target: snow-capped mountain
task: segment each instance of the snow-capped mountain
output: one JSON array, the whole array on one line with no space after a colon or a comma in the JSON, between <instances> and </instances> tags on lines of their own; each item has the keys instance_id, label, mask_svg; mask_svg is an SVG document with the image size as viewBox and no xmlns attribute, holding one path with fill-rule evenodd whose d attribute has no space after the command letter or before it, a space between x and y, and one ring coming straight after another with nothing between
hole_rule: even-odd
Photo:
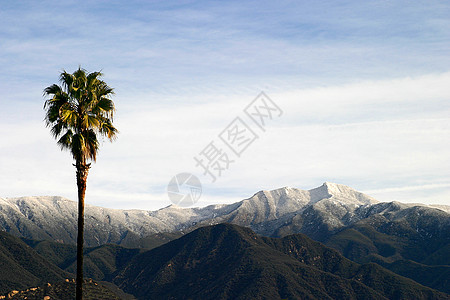
<instances>
[{"instance_id":1,"label":"snow-capped mountain","mask_svg":"<svg viewBox=\"0 0 450 300\"><path fill-rule=\"evenodd\" d=\"M250 227L258 233L269 236L283 236L293 233L305 233L318 240L323 236L340 228L358 221L376 213L386 212L386 203L380 203L371 197L344 185L326 182L320 187L309 190L303 190L287 187L269 191L261 191L249 198L229 205L214 205L202 208L181 208L174 205L155 211L111 209L87 205L85 212L85 240L88 247L109 243L114 243L132 246L139 239L155 234L170 232L187 232L202 226L226 222ZM30 239L41 239L54 240L65 243L76 243L77 202L59 197L23 197L21 198L0 198L0 228L14 235ZM402 204L406 208L412 205Z\"/></svg>"}]
</instances>

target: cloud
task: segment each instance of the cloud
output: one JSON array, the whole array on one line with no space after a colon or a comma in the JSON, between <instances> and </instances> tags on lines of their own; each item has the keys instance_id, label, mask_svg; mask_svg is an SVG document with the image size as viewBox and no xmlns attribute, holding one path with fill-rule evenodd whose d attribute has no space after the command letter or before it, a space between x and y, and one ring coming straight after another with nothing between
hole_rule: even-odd
<instances>
[{"instance_id":1,"label":"cloud","mask_svg":"<svg viewBox=\"0 0 450 300\"><path fill-rule=\"evenodd\" d=\"M276 87L280 90L297 86L304 88L312 85L342 83L346 80L394 77L448 70L449 62L447 52L449 24L443 16L448 7L439 3L401 6L397 4L362 4L355 2L339 5L278 2L250 3L190 3L189 6L157 3L136 6L111 4L105 7L99 3L88 6L49 2L45 5L26 4L6 7L2 15L4 44L2 51L4 76L16 77L19 82L25 76L36 80L38 76L52 83L55 70L76 68L80 64L90 69L104 69L120 90L137 89L169 94L203 91L225 93L230 90L261 89L267 85Z\"/></svg>"},{"instance_id":2,"label":"cloud","mask_svg":"<svg viewBox=\"0 0 450 300\"><path fill-rule=\"evenodd\" d=\"M440 104L448 97L447 79L449 75L445 73L414 78L364 82L355 84L268 94L284 111L283 115L269 123L266 132L258 131L241 111L256 95L227 97L212 95L199 97L196 104L191 104L187 97L174 99L179 105L164 105L142 104L138 110L124 104L123 111L118 115L117 126L121 131L118 141L113 144L105 142L102 146L98 161L92 168L89 177L89 195L91 203L107 204L114 207L125 206L153 209L171 204L165 194L168 182L176 173L189 172L196 174L202 181L204 192L199 205L212 204L216 201L227 202L248 196L261 189L271 189L288 186L310 189L328 180L342 183L364 191L370 191L388 201L384 188L402 186L406 183L420 186L433 184L449 179L445 167L450 161L448 137L450 133L448 114L449 108ZM3 157L2 162L10 172L2 177L3 189L8 196L17 193L59 194L75 200L76 194L74 174L69 153L61 153L41 122L29 122L20 125L2 126L9 146L0 150L10 155ZM260 136L230 167L214 184L196 164L193 158L212 140L218 141L218 134L237 116L241 116ZM23 182L30 182L27 188L23 188ZM422 87L428 87L428 94L423 91ZM427 197L417 198L433 202ZM436 191L445 187L436 185ZM378 110L373 111L374 102ZM394 106L396 113L391 113Z\"/></svg>"},{"instance_id":3,"label":"cloud","mask_svg":"<svg viewBox=\"0 0 450 300\"><path fill-rule=\"evenodd\" d=\"M448 53L450 26L448 19L449 4L432 0L426 4L405 2L318 2L312 3L283 1L177 2L127 3L99 1L91 4L45 1L39 4L30 1L5 5L0 12L0 65L2 69L0 76L0 165L3 172L0 176L1 197L41 194L57 194L76 199L74 171L69 153L60 152L43 124L42 89L58 80L58 74L63 68L70 72L81 65L90 71L103 70L106 80L116 91L117 127L122 131L116 144L104 143L89 177L90 201L116 207L160 207L169 204L165 191L168 180L178 172L197 172L204 185L203 205L250 195L260 189L271 189L287 185L308 189L319 185L324 181L335 181L362 190L374 191L405 186L424 186L447 181L448 177L443 166L448 165L450 94L450 60ZM217 182L212 185L192 159L230 123L262 89L284 110L283 116L271 123L269 127ZM422 201L432 201L421 193ZM433 193L445 189L437 186Z\"/></svg>"},{"instance_id":4,"label":"cloud","mask_svg":"<svg viewBox=\"0 0 450 300\"><path fill-rule=\"evenodd\" d=\"M376 190L368 190L364 192L373 196L377 199L381 201L398 201L410 203L423 203L434 204L449 205L450 191L449 193L450 181L445 183L420 184L413 186L401 186L389 188L384 188Z\"/></svg>"}]
</instances>

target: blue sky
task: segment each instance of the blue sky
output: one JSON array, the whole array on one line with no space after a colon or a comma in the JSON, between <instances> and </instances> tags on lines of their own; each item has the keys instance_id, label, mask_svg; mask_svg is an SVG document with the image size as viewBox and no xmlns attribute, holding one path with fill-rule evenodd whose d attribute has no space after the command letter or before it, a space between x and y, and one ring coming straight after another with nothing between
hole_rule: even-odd
<instances>
[{"instance_id":1,"label":"blue sky","mask_svg":"<svg viewBox=\"0 0 450 300\"><path fill-rule=\"evenodd\" d=\"M105 80L116 90L117 126L122 133L114 144L104 143L89 177L87 197L88 203L110 207L156 209L170 204L166 192L167 183L177 172L195 173L203 183L203 195L198 205L237 201L259 190L288 186L309 189L328 181L345 184L383 200L450 204L450 176L446 166L450 165L450 55L450 4L440 1L130 1L63 1L33 1L3 2L0 6L0 151L0 198L30 195L60 195L76 200L74 171L69 153L61 152L43 124L43 88L57 81L60 70L73 71L80 65L89 71L103 70ZM283 109L283 115L269 124L266 131L213 184L192 159L229 124L262 90Z\"/></svg>"}]
</instances>

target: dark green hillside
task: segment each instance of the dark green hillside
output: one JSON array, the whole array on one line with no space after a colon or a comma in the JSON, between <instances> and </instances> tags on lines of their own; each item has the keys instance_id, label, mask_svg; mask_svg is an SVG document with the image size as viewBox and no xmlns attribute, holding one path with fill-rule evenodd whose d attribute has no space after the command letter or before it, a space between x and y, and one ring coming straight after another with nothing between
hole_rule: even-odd
<instances>
[{"instance_id":1,"label":"dark green hillside","mask_svg":"<svg viewBox=\"0 0 450 300\"><path fill-rule=\"evenodd\" d=\"M309 238L305 235L301 234L296 234L280 238L273 238L261 237L265 244L269 245L272 248L292 257L301 262L314 267L320 270L348 278L352 276L359 269L359 265L343 257L339 252Z\"/></svg>"},{"instance_id":2,"label":"dark green hillside","mask_svg":"<svg viewBox=\"0 0 450 300\"><path fill-rule=\"evenodd\" d=\"M84 263L85 276L98 280L104 280L108 281L112 279L113 273L124 266L135 256L142 251L139 249L130 249L115 245L106 245L87 249L85 250ZM71 264L65 268L65 270L74 273L76 270L75 256Z\"/></svg>"},{"instance_id":3,"label":"dark green hillside","mask_svg":"<svg viewBox=\"0 0 450 300\"><path fill-rule=\"evenodd\" d=\"M423 263L427 265L450 265L450 243L447 243L446 245L439 249L434 252L424 259L422 262Z\"/></svg>"},{"instance_id":4,"label":"dark green hillside","mask_svg":"<svg viewBox=\"0 0 450 300\"><path fill-rule=\"evenodd\" d=\"M23 289L28 287L50 282L60 281L73 276L62 270L55 265L45 259L20 239L12 236L8 233L0 232L0 293L5 293L14 289Z\"/></svg>"},{"instance_id":5,"label":"dark green hillside","mask_svg":"<svg viewBox=\"0 0 450 300\"><path fill-rule=\"evenodd\" d=\"M128 244L125 240L121 245L125 247L136 248L135 244L136 245L138 245L138 248L142 248L147 249L149 250L160 246L168 242L183 236L183 233L179 231L174 231L176 232L165 232L153 234L140 239L135 243L130 243Z\"/></svg>"},{"instance_id":6,"label":"dark green hillside","mask_svg":"<svg viewBox=\"0 0 450 300\"><path fill-rule=\"evenodd\" d=\"M414 207L401 210L396 208L393 203L390 212L383 214L375 214L343 229L335 234L325 241L326 245L336 249L346 257L360 263L374 262L396 273L414 280L424 285L449 293L450 253L450 220L447 214L435 209L425 209L421 207Z\"/></svg>"},{"instance_id":7,"label":"dark green hillside","mask_svg":"<svg viewBox=\"0 0 450 300\"><path fill-rule=\"evenodd\" d=\"M386 268L397 274L410 278L424 285L450 294L450 266L445 265L441 265L431 266L418 263L408 260L399 260L392 263L386 263L383 261L377 261L377 263Z\"/></svg>"},{"instance_id":8,"label":"dark green hillside","mask_svg":"<svg viewBox=\"0 0 450 300\"><path fill-rule=\"evenodd\" d=\"M228 224L219 224L198 229L178 239L157 248L138 255L114 277L114 282L126 292L132 293L140 299L332 299L448 299L448 296L426 287L406 278L397 275L375 264L359 265L348 260L335 251L302 235L291 236L281 239L259 237L250 229Z\"/></svg>"},{"instance_id":9,"label":"dark green hillside","mask_svg":"<svg viewBox=\"0 0 450 300\"><path fill-rule=\"evenodd\" d=\"M76 245L53 242L46 240L39 241L26 239L22 239L25 243L31 247L42 256L49 261L53 263L59 267L63 269L70 265L76 257Z\"/></svg>"},{"instance_id":10,"label":"dark green hillside","mask_svg":"<svg viewBox=\"0 0 450 300\"><path fill-rule=\"evenodd\" d=\"M86 278L92 278L96 280L110 280L113 274L117 269L121 268L127 263L136 255L144 250L138 249L132 249L110 244L97 247L85 248L84 253L84 274ZM72 245L68 245L47 241L40 241L24 240L42 256L55 264L62 269L68 272L75 273L76 271L76 246Z\"/></svg>"},{"instance_id":11,"label":"dark green hillside","mask_svg":"<svg viewBox=\"0 0 450 300\"><path fill-rule=\"evenodd\" d=\"M412 295L413 290L404 286L414 286L420 288L416 283L400 276L396 276L394 272L407 277L428 278L424 285L430 286L434 286L444 291L448 290L448 286L444 283L449 281L449 268L443 266L439 267L417 268L420 264L415 264L415 273L409 274L412 268L409 264L405 269L409 271L405 273L399 264L387 264L386 267L392 267L392 273L373 263L361 265L356 264L340 255L336 250L326 247L322 244L312 240L305 236L300 234L296 234L281 239L263 238L266 243L272 247L295 258L300 261L313 266L323 271L326 271L347 278L355 279L378 291L382 291L390 297L399 298L398 293ZM421 273L418 271L429 271L433 273ZM441 276L435 277L436 273Z\"/></svg>"}]
</instances>

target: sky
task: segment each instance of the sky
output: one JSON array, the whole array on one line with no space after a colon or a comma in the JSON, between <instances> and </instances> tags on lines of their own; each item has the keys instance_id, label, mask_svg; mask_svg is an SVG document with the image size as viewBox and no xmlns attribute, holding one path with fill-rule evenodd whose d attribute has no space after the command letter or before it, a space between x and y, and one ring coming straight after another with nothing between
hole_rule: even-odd
<instances>
[{"instance_id":1,"label":"sky","mask_svg":"<svg viewBox=\"0 0 450 300\"><path fill-rule=\"evenodd\" d=\"M281 1L0 1L0 197L55 195L77 200L75 170L70 153L60 151L43 120L44 88L57 82L62 70L72 73L80 66L90 72L102 70L104 79L116 92L113 98L117 109L114 122L120 133L116 142L102 141L97 160L90 170L86 199L88 204L114 208L155 210L171 204L167 191L169 183L176 174L187 173L197 176L203 190L196 206L235 202L249 197L260 190L270 190L287 186L308 190L328 181L343 184L383 201L419 202L429 204L450 204L450 3L443 1ZM206 164L215 155L209 167L202 168L195 158ZM233 145L241 147L237 154L231 150Z\"/></svg>"}]
</instances>

